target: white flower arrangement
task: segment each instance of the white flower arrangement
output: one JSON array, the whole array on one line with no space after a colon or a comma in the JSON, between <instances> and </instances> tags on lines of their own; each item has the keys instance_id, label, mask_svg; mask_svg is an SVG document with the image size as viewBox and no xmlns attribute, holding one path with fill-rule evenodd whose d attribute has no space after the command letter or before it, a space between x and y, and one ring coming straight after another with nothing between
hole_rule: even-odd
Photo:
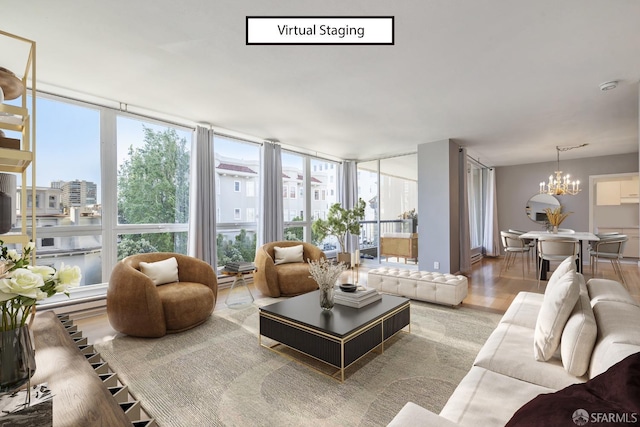
<instances>
[{"instance_id":1,"label":"white flower arrangement","mask_svg":"<svg viewBox=\"0 0 640 427\"><path fill-rule=\"evenodd\" d=\"M310 277L314 279L318 284L320 289L323 290L334 287L336 282L340 275L346 268L345 264L341 262L337 264L333 264L325 258L322 258L318 260L307 260L309 264Z\"/></svg>"},{"instance_id":2,"label":"white flower arrangement","mask_svg":"<svg viewBox=\"0 0 640 427\"><path fill-rule=\"evenodd\" d=\"M29 257L35 245L31 242L24 247L22 254L18 254L16 250L6 248L0 239L0 331L12 330L25 325L28 316L37 302L60 292L65 293L68 297L70 288L79 286L82 275L78 266L66 266L62 264L59 270L46 266L29 266Z\"/></svg>"}]
</instances>

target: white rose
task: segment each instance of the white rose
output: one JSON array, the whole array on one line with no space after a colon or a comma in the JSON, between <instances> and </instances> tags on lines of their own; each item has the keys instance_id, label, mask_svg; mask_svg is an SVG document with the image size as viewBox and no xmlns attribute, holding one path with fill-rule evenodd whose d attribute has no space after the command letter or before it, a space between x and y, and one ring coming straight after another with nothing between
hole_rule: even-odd
<instances>
[{"instance_id":1,"label":"white rose","mask_svg":"<svg viewBox=\"0 0 640 427\"><path fill-rule=\"evenodd\" d=\"M35 244L33 242L30 242L26 245L25 249L31 251L35 249Z\"/></svg>"},{"instance_id":2,"label":"white rose","mask_svg":"<svg viewBox=\"0 0 640 427\"><path fill-rule=\"evenodd\" d=\"M11 276L2 280L1 288L0 290L6 293L12 293L34 299L37 299L40 288L44 286L44 282L42 276L33 273L27 269L22 268L11 271Z\"/></svg>"},{"instance_id":3,"label":"white rose","mask_svg":"<svg viewBox=\"0 0 640 427\"><path fill-rule=\"evenodd\" d=\"M36 300L43 300L47 298L48 296L49 295L45 292L38 289L37 292Z\"/></svg>"},{"instance_id":4,"label":"white rose","mask_svg":"<svg viewBox=\"0 0 640 427\"><path fill-rule=\"evenodd\" d=\"M67 287L72 287L79 286L82 277L80 268L76 266L65 266L63 262L58 272L59 285L64 285Z\"/></svg>"},{"instance_id":5,"label":"white rose","mask_svg":"<svg viewBox=\"0 0 640 427\"><path fill-rule=\"evenodd\" d=\"M3 289L7 289L8 291L8 286L4 286L3 282L9 279L0 279L0 302L6 302L4 301L10 300L16 297L17 295L13 293L9 293L4 291Z\"/></svg>"},{"instance_id":6,"label":"white rose","mask_svg":"<svg viewBox=\"0 0 640 427\"><path fill-rule=\"evenodd\" d=\"M22 257L20 257L15 249L11 249L7 251L7 258L12 261L15 262L17 262Z\"/></svg>"},{"instance_id":7,"label":"white rose","mask_svg":"<svg viewBox=\"0 0 640 427\"><path fill-rule=\"evenodd\" d=\"M54 268L47 266L28 266L27 268L32 272L41 276L45 282L53 277L56 272Z\"/></svg>"}]
</instances>

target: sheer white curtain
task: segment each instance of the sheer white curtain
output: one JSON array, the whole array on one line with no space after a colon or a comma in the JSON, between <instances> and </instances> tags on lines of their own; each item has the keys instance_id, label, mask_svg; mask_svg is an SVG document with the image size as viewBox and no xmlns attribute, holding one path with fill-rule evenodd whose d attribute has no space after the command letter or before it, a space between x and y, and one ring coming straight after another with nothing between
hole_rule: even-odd
<instances>
[{"instance_id":1,"label":"sheer white curtain","mask_svg":"<svg viewBox=\"0 0 640 427\"><path fill-rule=\"evenodd\" d=\"M459 223L460 231L460 271L464 274L471 272L471 242L470 237L469 214L468 191L468 165L467 152L465 148L459 149L459 180L460 192L459 196L460 212Z\"/></svg>"},{"instance_id":2,"label":"sheer white curtain","mask_svg":"<svg viewBox=\"0 0 640 427\"><path fill-rule=\"evenodd\" d=\"M209 263L215 270L217 266L216 224L215 159L213 142L214 136L214 130L199 126L196 129L192 145L191 160L190 206L188 254Z\"/></svg>"},{"instance_id":3,"label":"sheer white curtain","mask_svg":"<svg viewBox=\"0 0 640 427\"><path fill-rule=\"evenodd\" d=\"M500 239L498 227L497 206L496 183L495 172L494 168L485 169L486 178L485 181L485 206L483 244L485 255L494 257L500 255Z\"/></svg>"},{"instance_id":4,"label":"sheer white curtain","mask_svg":"<svg viewBox=\"0 0 640 427\"><path fill-rule=\"evenodd\" d=\"M269 142L265 142L262 147L261 153L262 173L260 183L260 193L259 214L257 238L257 246L259 247L266 243L276 241L282 240L284 235L283 194L281 149L280 145Z\"/></svg>"},{"instance_id":5,"label":"sheer white curtain","mask_svg":"<svg viewBox=\"0 0 640 427\"><path fill-rule=\"evenodd\" d=\"M339 165L338 172L338 187L337 185L338 199L344 209L351 209L356 206L358 200L357 187L357 165L355 161L344 161ZM358 236L351 236L347 239L346 246L346 250L351 253L358 249Z\"/></svg>"}]
</instances>

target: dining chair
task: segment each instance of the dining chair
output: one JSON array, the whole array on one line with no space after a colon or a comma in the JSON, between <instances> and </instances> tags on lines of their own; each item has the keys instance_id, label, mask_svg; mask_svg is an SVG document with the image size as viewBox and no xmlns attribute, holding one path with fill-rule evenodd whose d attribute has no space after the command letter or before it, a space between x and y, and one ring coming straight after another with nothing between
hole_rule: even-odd
<instances>
[{"instance_id":1,"label":"dining chair","mask_svg":"<svg viewBox=\"0 0 640 427\"><path fill-rule=\"evenodd\" d=\"M524 280L524 254L529 252L531 248L528 244L525 244L524 240L520 238L518 234L506 231L501 231L501 238L505 253L505 258L500 272L500 276L514 263L518 253L521 253L522 263L522 275ZM527 255L527 271L530 270L529 258Z\"/></svg>"},{"instance_id":2,"label":"dining chair","mask_svg":"<svg viewBox=\"0 0 640 427\"><path fill-rule=\"evenodd\" d=\"M570 237L546 236L538 239L538 283L539 288L544 262L561 262L567 258L567 257L574 256L578 257L578 262L583 262L579 257L579 252L580 242L578 239Z\"/></svg>"},{"instance_id":3,"label":"dining chair","mask_svg":"<svg viewBox=\"0 0 640 427\"><path fill-rule=\"evenodd\" d=\"M528 253L532 256L530 257L533 258L535 251L533 250L535 247L535 239L529 238L525 239L521 239L525 242L523 243L531 248L530 249ZM520 235L527 233L525 231L514 229L509 229L508 232Z\"/></svg>"},{"instance_id":4,"label":"dining chair","mask_svg":"<svg viewBox=\"0 0 640 427\"><path fill-rule=\"evenodd\" d=\"M597 273L598 262L600 258L610 260L613 267L614 271L622 283L626 285L622 271L620 260L623 256L623 253L628 239L627 235L618 234L614 235L602 236L599 241L593 242L590 248L590 259L591 273L594 278Z\"/></svg>"}]
</instances>

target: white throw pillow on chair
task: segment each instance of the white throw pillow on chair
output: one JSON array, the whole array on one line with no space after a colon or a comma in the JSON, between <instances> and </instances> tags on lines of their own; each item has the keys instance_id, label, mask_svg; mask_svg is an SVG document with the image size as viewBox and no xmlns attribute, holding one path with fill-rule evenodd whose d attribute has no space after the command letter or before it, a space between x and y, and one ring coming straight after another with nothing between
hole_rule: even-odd
<instances>
[{"instance_id":1,"label":"white throw pillow on chair","mask_svg":"<svg viewBox=\"0 0 640 427\"><path fill-rule=\"evenodd\" d=\"M296 263L300 262L304 262L303 255L303 245L295 245L297 246L283 247L275 246L274 249L275 260L275 264Z\"/></svg>"},{"instance_id":2,"label":"white throw pillow on chair","mask_svg":"<svg viewBox=\"0 0 640 427\"><path fill-rule=\"evenodd\" d=\"M177 260L174 256L165 260L150 263L144 262L139 262L140 271L151 279L156 286L169 283L178 282L178 265Z\"/></svg>"}]
</instances>

